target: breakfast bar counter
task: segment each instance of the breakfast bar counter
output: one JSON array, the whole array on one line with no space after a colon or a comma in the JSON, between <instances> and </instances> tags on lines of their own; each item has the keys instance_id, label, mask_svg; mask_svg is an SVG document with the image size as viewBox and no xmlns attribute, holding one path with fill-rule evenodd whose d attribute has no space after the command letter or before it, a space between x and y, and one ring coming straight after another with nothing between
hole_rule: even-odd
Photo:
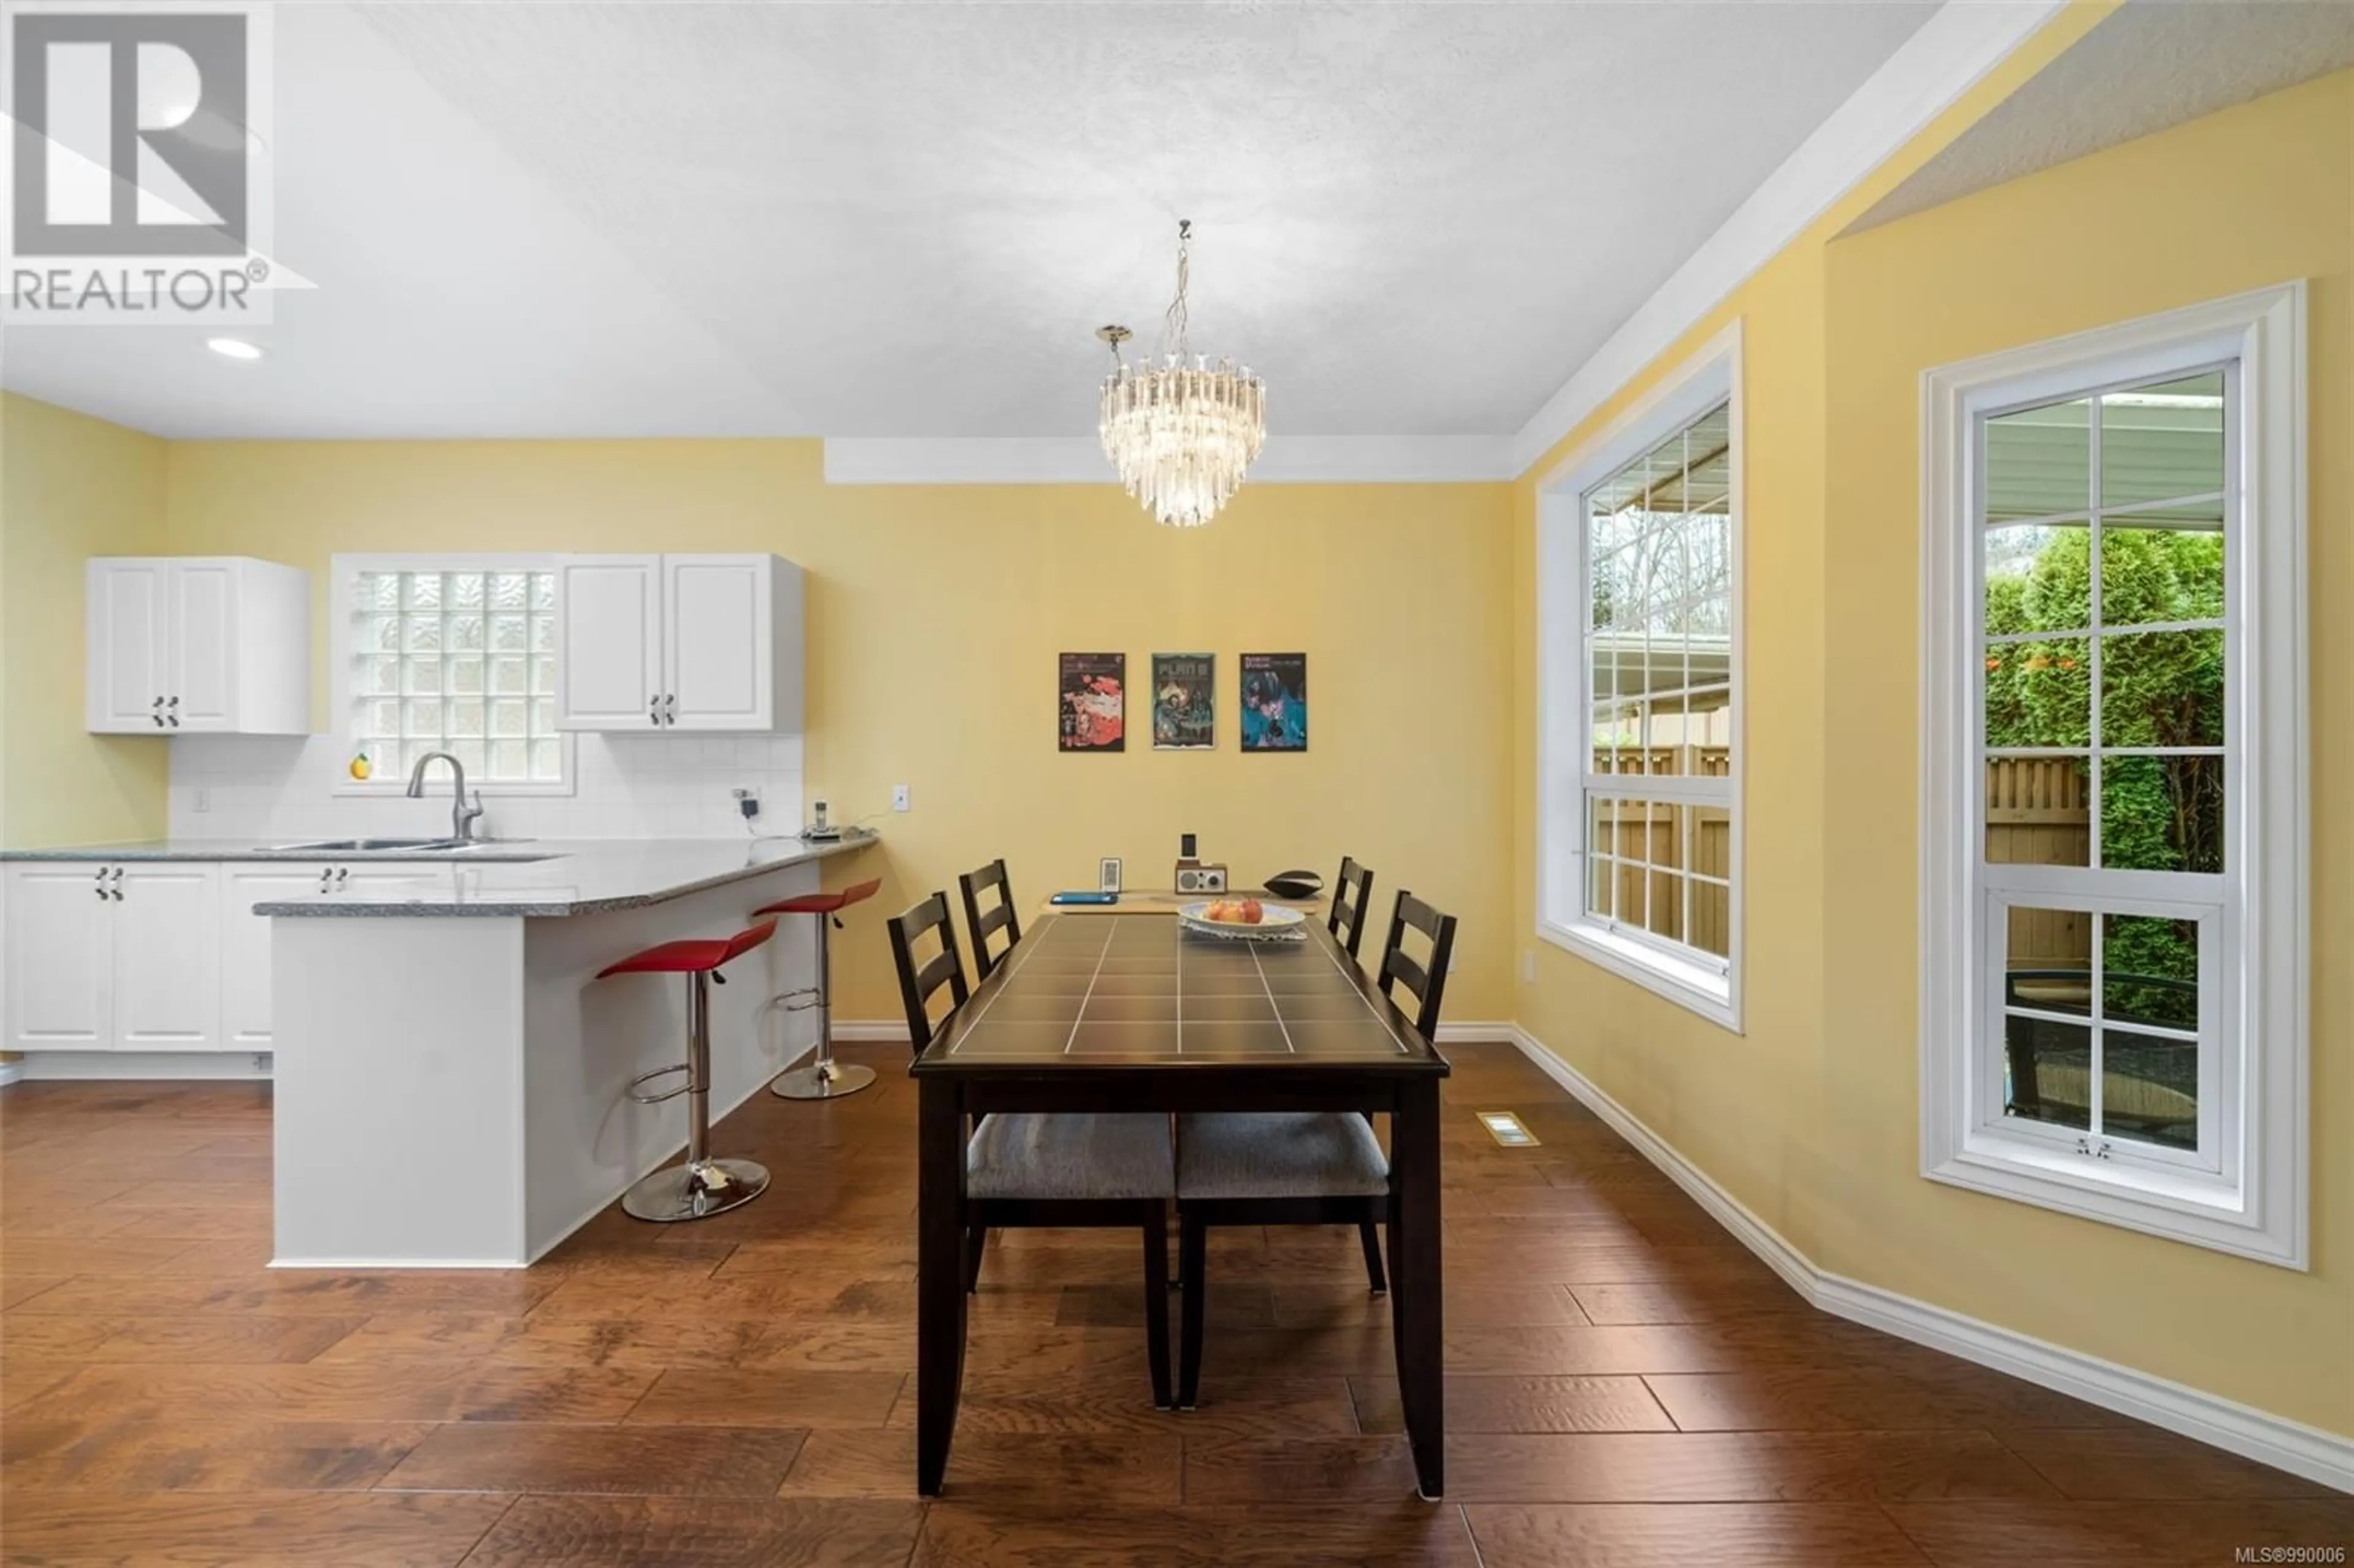
<instances>
[{"instance_id":1,"label":"breakfast bar counter","mask_svg":"<svg viewBox=\"0 0 2354 1568\"><path fill-rule=\"evenodd\" d=\"M735 935L767 904L819 889L819 861L870 847L874 834L836 841L689 841L498 846L546 853L534 862L450 859L399 863L416 875L257 905L271 920L275 1057L274 1265L281 1267L521 1266L540 1256L681 1146L684 1102L648 1106L627 1097L631 1080L681 1059L686 1031L684 994L667 975L597 976L613 961L663 941ZM815 1041L788 1037L777 996L814 981L814 951L806 932L779 928L777 938L731 965L711 995L712 1116L726 1115Z\"/></svg>"}]
</instances>

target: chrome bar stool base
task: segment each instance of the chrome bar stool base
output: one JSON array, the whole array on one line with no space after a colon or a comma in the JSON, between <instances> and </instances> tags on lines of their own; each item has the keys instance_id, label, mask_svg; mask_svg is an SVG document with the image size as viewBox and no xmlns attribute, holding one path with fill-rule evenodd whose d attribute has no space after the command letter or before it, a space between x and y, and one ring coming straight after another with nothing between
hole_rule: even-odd
<instances>
[{"instance_id":1,"label":"chrome bar stool base","mask_svg":"<svg viewBox=\"0 0 2354 1568\"><path fill-rule=\"evenodd\" d=\"M679 1164L654 1171L632 1185L620 1199L624 1212L637 1220L664 1223L695 1220L726 1212L754 1200L765 1191L770 1181L769 1171L756 1161L735 1159L707 1159L698 1162Z\"/></svg>"},{"instance_id":2,"label":"chrome bar stool base","mask_svg":"<svg viewBox=\"0 0 2354 1568\"><path fill-rule=\"evenodd\" d=\"M638 1220L657 1223L693 1221L721 1213L758 1198L769 1185L769 1171L755 1161L710 1155L709 1092L712 1081L709 986L726 981L718 971L725 964L768 941L776 923L771 919L726 939L683 939L657 946L606 968L598 978L631 973L678 973L686 980L687 1058L636 1075L622 1090L627 1099L652 1107L684 1097L687 1124L684 1160L642 1178L625 1192L620 1203L624 1213ZM677 1080L673 1086L655 1092L647 1086L670 1077Z\"/></svg>"},{"instance_id":3,"label":"chrome bar stool base","mask_svg":"<svg viewBox=\"0 0 2354 1568\"><path fill-rule=\"evenodd\" d=\"M832 1054L831 1014L830 930L841 925L839 915L842 908L872 896L880 885L879 879L833 894L808 895L765 906L757 913L760 917L807 913L817 916L815 956L816 984L776 999L787 1012L816 1011L818 1026L815 1056L811 1065L780 1072L769 1084L770 1094L788 1100L816 1101L845 1097L874 1085L876 1072L863 1065L838 1062Z\"/></svg>"},{"instance_id":4,"label":"chrome bar stool base","mask_svg":"<svg viewBox=\"0 0 2354 1568\"><path fill-rule=\"evenodd\" d=\"M790 1069L779 1075L769 1085L770 1092L777 1097L798 1100L821 1100L843 1097L872 1086L877 1077L875 1070L862 1064L846 1063L826 1056L811 1065Z\"/></svg>"}]
</instances>

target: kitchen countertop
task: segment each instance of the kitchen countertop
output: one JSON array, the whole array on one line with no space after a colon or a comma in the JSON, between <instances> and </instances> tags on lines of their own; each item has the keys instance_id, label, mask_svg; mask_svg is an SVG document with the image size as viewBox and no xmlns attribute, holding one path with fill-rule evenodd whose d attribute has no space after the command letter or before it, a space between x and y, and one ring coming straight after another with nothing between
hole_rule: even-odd
<instances>
[{"instance_id":1,"label":"kitchen countertop","mask_svg":"<svg viewBox=\"0 0 2354 1568\"><path fill-rule=\"evenodd\" d=\"M0 861L292 861L376 866L414 875L260 903L256 914L283 917L565 916L639 907L749 877L864 849L879 836L863 829L829 842L791 838L679 840L551 840L513 842L502 848L532 860L489 859L497 850L446 853L432 857L399 857L384 853L275 853L251 841L184 840L0 853Z\"/></svg>"},{"instance_id":2,"label":"kitchen countertop","mask_svg":"<svg viewBox=\"0 0 2354 1568\"><path fill-rule=\"evenodd\" d=\"M595 841L482 841L482 847L458 852L357 852L288 847L283 840L176 838L33 849L0 850L0 862L188 862L259 861L408 863L445 862L506 863L543 860L574 852ZM613 846L636 846L645 841L610 841ZM743 841L715 840L709 842L726 844Z\"/></svg>"}]
</instances>

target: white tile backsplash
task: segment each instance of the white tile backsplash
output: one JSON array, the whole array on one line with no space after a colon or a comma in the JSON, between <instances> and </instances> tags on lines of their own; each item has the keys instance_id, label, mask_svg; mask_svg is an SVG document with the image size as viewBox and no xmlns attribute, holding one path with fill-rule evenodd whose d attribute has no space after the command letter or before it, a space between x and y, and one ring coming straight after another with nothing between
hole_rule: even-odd
<instances>
[{"instance_id":1,"label":"white tile backsplash","mask_svg":"<svg viewBox=\"0 0 2354 1568\"><path fill-rule=\"evenodd\" d=\"M746 828L731 792L740 787L758 790L763 809L752 830L763 835L795 832L802 822L803 748L801 736L690 736L581 734L577 737L574 793L567 796L485 795L484 832L496 836L540 838L686 838L745 836ZM422 800L335 793L348 763L348 744L335 736L287 740L265 737L182 736L171 739L170 832L175 837L296 838L426 834L448 831L452 784L447 768L436 766Z\"/></svg>"}]
</instances>

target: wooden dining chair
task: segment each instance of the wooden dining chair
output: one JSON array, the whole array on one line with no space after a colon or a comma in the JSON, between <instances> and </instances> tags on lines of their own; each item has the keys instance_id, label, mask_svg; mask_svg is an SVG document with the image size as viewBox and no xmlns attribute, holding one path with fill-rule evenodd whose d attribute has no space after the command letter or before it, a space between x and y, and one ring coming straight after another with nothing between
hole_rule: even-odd
<instances>
[{"instance_id":1,"label":"wooden dining chair","mask_svg":"<svg viewBox=\"0 0 2354 1568\"><path fill-rule=\"evenodd\" d=\"M1392 985L1402 983L1415 1001L1416 1030L1435 1043L1456 929L1457 921L1402 888L1397 896L1375 983L1394 1001ZM1427 958L1417 960L1405 950L1404 940L1408 930L1418 932L1429 941Z\"/></svg>"},{"instance_id":2,"label":"wooden dining chair","mask_svg":"<svg viewBox=\"0 0 2354 1568\"><path fill-rule=\"evenodd\" d=\"M1004 861L1002 857L975 872L960 874L959 880L979 979L986 980L1021 939L1021 930ZM991 935L1002 929L1006 934L1002 949L992 957L988 942ZM981 895L993 888L997 896L994 906L983 914Z\"/></svg>"},{"instance_id":3,"label":"wooden dining chair","mask_svg":"<svg viewBox=\"0 0 2354 1568\"><path fill-rule=\"evenodd\" d=\"M950 992L949 1012L965 1002L970 994L946 894L939 890L886 923L914 1055L918 1054L930 1044L934 1027L929 1001L945 986ZM938 952L919 965L914 956L920 938L937 930Z\"/></svg>"},{"instance_id":4,"label":"wooden dining chair","mask_svg":"<svg viewBox=\"0 0 2354 1568\"><path fill-rule=\"evenodd\" d=\"M1387 1290L1375 1225L1392 1223L1389 1166L1369 1115L1353 1112L1194 1113L1178 1117L1177 1187L1180 1229L1180 1277L1183 1292L1177 1399L1180 1410L1197 1404L1206 1297L1206 1230L1214 1225L1358 1225L1372 1292ZM1416 999L1416 1029L1433 1041L1456 922L1401 891L1384 951L1379 983L1385 996L1394 972ZM1406 927L1433 935L1429 961L1414 960L1402 950Z\"/></svg>"},{"instance_id":5,"label":"wooden dining chair","mask_svg":"<svg viewBox=\"0 0 2354 1568\"><path fill-rule=\"evenodd\" d=\"M1353 961L1359 955L1373 880L1373 872L1345 854L1341 863L1328 916L1328 929L1345 948Z\"/></svg>"},{"instance_id":6,"label":"wooden dining chair","mask_svg":"<svg viewBox=\"0 0 2354 1568\"><path fill-rule=\"evenodd\" d=\"M968 1139L965 1194L959 1223L965 1234L964 1283L967 1293L976 1292L988 1231L1009 1227L1134 1228L1141 1233L1149 1363L1156 1408L1172 1406L1168 1311L1167 1210L1175 1193L1174 1157L1165 1114L1015 1113L981 1117ZM914 1049L920 1054L970 996L943 890L886 922ZM937 928L941 949L920 966L914 956L917 940ZM938 1021L931 1018L930 1001L945 987L953 1004Z\"/></svg>"}]
</instances>

